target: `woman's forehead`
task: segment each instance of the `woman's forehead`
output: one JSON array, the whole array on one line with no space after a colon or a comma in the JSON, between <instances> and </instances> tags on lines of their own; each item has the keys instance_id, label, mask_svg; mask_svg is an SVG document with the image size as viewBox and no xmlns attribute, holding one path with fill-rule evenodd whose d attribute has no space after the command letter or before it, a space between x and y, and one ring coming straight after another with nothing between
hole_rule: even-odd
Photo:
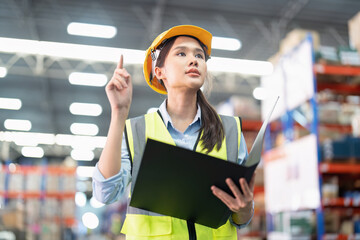
<instances>
[{"instance_id":1,"label":"woman's forehead","mask_svg":"<svg viewBox=\"0 0 360 240\"><path fill-rule=\"evenodd\" d=\"M180 45L189 46L198 48L202 49L201 45L200 45L199 41L191 37L185 36L180 36L176 38L174 43L172 47L173 48L175 48L179 46Z\"/></svg>"}]
</instances>

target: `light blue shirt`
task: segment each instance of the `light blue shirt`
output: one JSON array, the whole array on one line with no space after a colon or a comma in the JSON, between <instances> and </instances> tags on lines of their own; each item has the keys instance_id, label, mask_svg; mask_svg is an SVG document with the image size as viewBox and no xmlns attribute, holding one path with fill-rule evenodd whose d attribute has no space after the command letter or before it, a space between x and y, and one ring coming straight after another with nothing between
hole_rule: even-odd
<instances>
[{"instance_id":1,"label":"light blue shirt","mask_svg":"<svg viewBox=\"0 0 360 240\"><path fill-rule=\"evenodd\" d=\"M125 138L123 135L121 154L121 169L119 173L107 179L105 179L99 170L97 164L96 164L93 176L93 194L98 201L108 204L112 203L120 199L123 195L128 185L131 181L131 165ZM201 124L201 110L199 104L198 106L196 115L193 121L183 133L179 131L174 127L170 117L166 109L166 100L160 105L159 110L163 118L165 124L177 147L178 146L192 150L196 142ZM248 153L246 143L243 134L241 134L241 138L238 157L238 163L242 165L248 156ZM251 220L251 218L248 223L238 226L232 222L232 218L229 218L233 225L241 228L246 226Z\"/></svg>"}]
</instances>

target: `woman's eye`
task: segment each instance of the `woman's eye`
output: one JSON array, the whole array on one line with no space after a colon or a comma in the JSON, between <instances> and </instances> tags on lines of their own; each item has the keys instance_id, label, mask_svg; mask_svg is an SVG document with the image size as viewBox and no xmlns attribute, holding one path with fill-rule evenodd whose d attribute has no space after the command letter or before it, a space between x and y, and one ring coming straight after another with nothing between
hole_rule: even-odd
<instances>
[{"instance_id":1,"label":"woman's eye","mask_svg":"<svg viewBox=\"0 0 360 240\"><path fill-rule=\"evenodd\" d=\"M196 57L203 59L204 59L204 56L201 54L197 54Z\"/></svg>"},{"instance_id":2,"label":"woman's eye","mask_svg":"<svg viewBox=\"0 0 360 240\"><path fill-rule=\"evenodd\" d=\"M185 56L187 55L183 52L181 52L176 55L180 56Z\"/></svg>"}]
</instances>

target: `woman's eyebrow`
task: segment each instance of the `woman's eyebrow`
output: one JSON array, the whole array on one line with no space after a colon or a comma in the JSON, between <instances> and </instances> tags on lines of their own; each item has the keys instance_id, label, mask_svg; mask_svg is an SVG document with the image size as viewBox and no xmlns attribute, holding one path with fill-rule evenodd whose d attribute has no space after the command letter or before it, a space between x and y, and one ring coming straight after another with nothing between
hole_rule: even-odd
<instances>
[{"instance_id":1,"label":"woman's eyebrow","mask_svg":"<svg viewBox=\"0 0 360 240\"><path fill-rule=\"evenodd\" d=\"M178 46L173 49L174 50L179 50L177 49L184 50L188 49L188 47L182 46ZM197 52L201 52L204 53L204 50L201 48L195 48L196 53Z\"/></svg>"}]
</instances>

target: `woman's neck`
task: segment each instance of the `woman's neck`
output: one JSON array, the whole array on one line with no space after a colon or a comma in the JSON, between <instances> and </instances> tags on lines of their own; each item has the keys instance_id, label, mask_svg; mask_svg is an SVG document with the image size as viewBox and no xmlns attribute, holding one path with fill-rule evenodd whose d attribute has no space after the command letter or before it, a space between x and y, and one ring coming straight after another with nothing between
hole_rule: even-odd
<instances>
[{"instance_id":1,"label":"woman's neck","mask_svg":"<svg viewBox=\"0 0 360 240\"><path fill-rule=\"evenodd\" d=\"M167 110L174 126L178 131L184 132L189 125L190 125L194 118L196 114L197 110L197 95L196 93L194 94L168 94L167 105Z\"/></svg>"}]
</instances>

